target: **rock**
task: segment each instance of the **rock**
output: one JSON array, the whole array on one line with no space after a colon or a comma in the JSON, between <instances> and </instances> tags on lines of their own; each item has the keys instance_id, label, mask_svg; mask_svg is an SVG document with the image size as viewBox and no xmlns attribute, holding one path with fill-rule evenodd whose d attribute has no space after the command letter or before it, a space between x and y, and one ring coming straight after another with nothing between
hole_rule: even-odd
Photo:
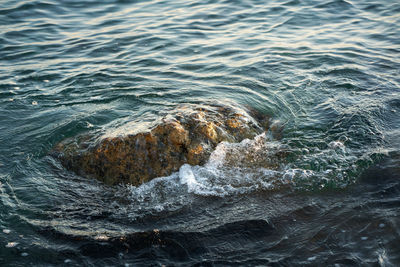
<instances>
[{"instance_id":1,"label":"rock","mask_svg":"<svg viewBox=\"0 0 400 267\"><path fill-rule=\"evenodd\" d=\"M95 143L90 142L90 136L81 136L77 138L66 140L55 146L52 152L61 162L63 166L81 175L94 177L108 184L129 183L135 185L139 185L156 177L169 175L173 172L178 171L183 164L200 165L205 164L211 153L220 141L239 142L246 138L252 138L266 130L265 126L270 119L251 110L252 117L248 112L231 107L223 106L212 106L200 107L182 106L172 116L165 118L162 122L146 132L123 136L103 138Z\"/></svg>"}]
</instances>

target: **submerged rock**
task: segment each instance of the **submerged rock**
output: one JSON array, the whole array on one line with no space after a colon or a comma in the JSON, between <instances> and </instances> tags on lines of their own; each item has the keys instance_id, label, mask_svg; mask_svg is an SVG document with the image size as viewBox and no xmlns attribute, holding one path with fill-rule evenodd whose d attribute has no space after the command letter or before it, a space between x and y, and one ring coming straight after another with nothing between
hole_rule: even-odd
<instances>
[{"instance_id":1,"label":"submerged rock","mask_svg":"<svg viewBox=\"0 0 400 267\"><path fill-rule=\"evenodd\" d=\"M179 169L183 164L202 165L207 161L211 153L221 141L239 142L246 138L252 138L266 130L268 126L269 118L253 111L248 112L231 107L217 106L198 107L191 110L189 106L178 109L172 116L164 118L162 122L146 132L116 137L110 137L104 138L94 144L90 143L90 136L83 136L62 142L54 148L53 153L67 169L72 170L81 175L94 177L108 184L129 183L135 185L139 185L156 177L169 175Z\"/></svg>"}]
</instances>

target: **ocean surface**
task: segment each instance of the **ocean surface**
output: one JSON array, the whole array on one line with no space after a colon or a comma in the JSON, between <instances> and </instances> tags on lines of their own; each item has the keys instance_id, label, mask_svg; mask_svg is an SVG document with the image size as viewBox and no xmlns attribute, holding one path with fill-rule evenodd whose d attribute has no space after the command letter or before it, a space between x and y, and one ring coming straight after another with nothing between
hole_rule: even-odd
<instances>
[{"instance_id":1,"label":"ocean surface","mask_svg":"<svg viewBox=\"0 0 400 267\"><path fill-rule=\"evenodd\" d=\"M97 0L2 0L0 4L0 266L198 266L400 266L400 2L396 0L269 1L247 0L171 1ZM109 186L66 170L49 152L58 142L84 134L119 135L141 129L167 115L183 104L198 105L216 103L255 109L271 117L271 122L280 129L279 136L267 133L256 138L268 138L262 146L257 140L245 140L237 144L221 143L205 166L185 166L170 176L157 178L139 187L128 185ZM227 152L240 155L246 151L263 151L264 160L274 161L279 167L273 170L256 164L252 167L224 164L224 156ZM278 157L280 151L285 151L285 157Z\"/></svg>"}]
</instances>

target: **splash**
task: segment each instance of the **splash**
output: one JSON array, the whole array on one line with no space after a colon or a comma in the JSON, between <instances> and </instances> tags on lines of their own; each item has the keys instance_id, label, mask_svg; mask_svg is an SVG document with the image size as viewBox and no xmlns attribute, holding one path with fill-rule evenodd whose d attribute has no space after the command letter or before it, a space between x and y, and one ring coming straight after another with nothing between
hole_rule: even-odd
<instances>
[{"instance_id":1,"label":"splash","mask_svg":"<svg viewBox=\"0 0 400 267\"><path fill-rule=\"evenodd\" d=\"M206 164L202 166L193 166L186 164L180 167L179 171L168 176L155 179L139 187L131 187L132 192L140 192L139 196L160 195L162 189L164 197L168 194L172 200L178 192L185 198L191 195L204 196L225 197L240 194L248 194L258 191L271 191L286 188L290 190L323 190L327 188L343 188L355 182L359 171L359 160L354 151L349 148L340 140L327 143L323 149L315 147L304 150L289 145L282 141L273 140L268 133L263 133L252 139L245 139L239 143L221 142L211 154Z\"/></svg>"}]
</instances>

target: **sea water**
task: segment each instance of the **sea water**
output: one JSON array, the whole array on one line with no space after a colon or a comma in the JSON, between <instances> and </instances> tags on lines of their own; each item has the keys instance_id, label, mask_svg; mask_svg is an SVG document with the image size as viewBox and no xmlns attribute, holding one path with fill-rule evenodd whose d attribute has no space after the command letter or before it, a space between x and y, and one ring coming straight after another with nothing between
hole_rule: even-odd
<instances>
[{"instance_id":1,"label":"sea water","mask_svg":"<svg viewBox=\"0 0 400 267\"><path fill-rule=\"evenodd\" d=\"M400 262L400 2L392 0L273 1L241 0L180 1L88 0L75 1L53 0L11 1L0 2L0 266L38 266L57 265L80 266L196 265L291 266L295 265L330 266L357 265L397 266ZM183 165L179 171L167 177L160 177L140 186L122 185L111 187L66 170L48 153L57 142L83 134L120 135L131 131L140 132L155 124L181 104L196 104L222 103L255 109L270 117L277 134L268 132L239 143L220 143L204 166Z\"/></svg>"}]
</instances>

